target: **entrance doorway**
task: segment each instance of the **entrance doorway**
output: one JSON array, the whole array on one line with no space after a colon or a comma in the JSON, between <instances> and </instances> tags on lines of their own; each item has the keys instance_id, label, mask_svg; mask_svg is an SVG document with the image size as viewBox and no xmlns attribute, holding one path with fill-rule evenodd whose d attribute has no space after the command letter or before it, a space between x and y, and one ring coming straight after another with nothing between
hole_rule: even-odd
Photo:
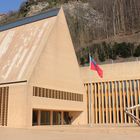
<instances>
[{"instance_id":1,"label":"entrance doorway","mask_svg":"<svg viewBox=\"0 0 140 140\"><path fill-rule=\"evenodd\" d=\"M33 110L32 120L32 124L33 126L38 125L38 111L37 110Z\"/></svg>"},{"instance_id":2,"label":"entrance doorway","mask_svg":"<svg viewBox=\"0 0 140 140\"><path fill-rule=\"evenodd\" d=\"M50 125L50 111L41 111L41 120L40 124L43 125Z\"/></svg>"},{"instance_id":3,"label":"entrance doorway","mask_svg":"<svg viewBox=\"0 0 140 140\"><path fill-rule=\"evenodd\" d=\"M32 124L33 126L40 125L70 125L72 124L73 116L72 117L71 112L65 111L61 111L45 110L33 110L32 117Z\"/></svg>"},{"instance_id":4,"label":"entrance doorway","mask_svg":"<svg viewBox=\"0 0 140 140\"><path fill-rule=\"evenodd\" d=\"M69 112L64 112L64 118L63 116L64 120L64 125L66 125L71 124L72 118L72 116L70 116Z\"/></svg>"}]
</instances>

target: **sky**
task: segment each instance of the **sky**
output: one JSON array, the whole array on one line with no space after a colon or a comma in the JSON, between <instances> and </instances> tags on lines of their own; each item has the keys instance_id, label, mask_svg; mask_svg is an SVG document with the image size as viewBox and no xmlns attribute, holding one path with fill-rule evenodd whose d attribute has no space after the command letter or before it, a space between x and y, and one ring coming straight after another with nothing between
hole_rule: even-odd
<instances>
[{"instance_id":1,"label":"sky","mask_svg":"<svg viewBox=\"0 0 140 140\"><path fill-rule=\"evenodd\" d=\"M2 14L7 13L10 11L15 11L19 9L20 5L23 1L27 1L25 0L0 0L0 12L1 14L4 13Z\"/></svg>"}]
</instances>

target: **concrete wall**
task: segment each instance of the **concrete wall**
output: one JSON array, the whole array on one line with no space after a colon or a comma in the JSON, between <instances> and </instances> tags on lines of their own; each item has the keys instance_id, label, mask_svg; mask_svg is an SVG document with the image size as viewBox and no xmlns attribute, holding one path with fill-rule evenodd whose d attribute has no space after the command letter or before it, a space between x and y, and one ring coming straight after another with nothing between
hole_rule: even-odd
<instances>
[{"instance_id":1,"label":"concrete wall","mask_svg":"<svg viewBox=\"0 0 140 140\"><path fill-rule=\"evenodd\" d=\"M29 107L29 102L31 102L31 98L29 99L30 94L28 94L28 86L24 84L25 85L21 85L21 84L19 85L15 85L9 86L9 92L8 109L8 125L6 126L11 127L26 127L30 125L31 125L31 121L29 124L29 118L31 118L31 114L28 113L31 111L30 105Z\"/></svg>"},{"instance_id":2,"label":"concrete wall","mask_svg":"<svg viewBox=\"0 0 140 140\"><path fill-rule=\"evenodd\" d=\"M91 102L89 102L90 100L88 100L87 104L91 105L91 111L88 112L90 117L89 120L91 120L91 123L96 124L127 124L134 123L134 121L124 113L124 110L128 107L132 106L137 105L140 103L139 98L140 100L140 87L139 89L140 83L140 61L136 61L134 62L130 62L111 64L102 65L100 66L103 70L104 75L102 79L99 77L96 71L91 71L89 67L82 67L80 68L81 72L81 76L83 79L84 83L86 83L85 86L87 92L87 96L90 98L89 94L90 95L91 95ZM140 113L137 108L134 112L134 109L132 112L134 116L135 114L138 119L139 117L139 113Z\"/></svg>"},{"instance_id":3,"label":"concrete wall","mask_svg":"<svg viewBox=\"0 0 140 140\"><path fill-rule=\"evenodd\" d=\"M86 110L83 110L83 106L86 106L86 101L83 102L71 101L56 99L45 98L39 97L32 97L32 108L35 109L51 110L69 111L75 112L71 115L73 115L74 118L75 116L75 120L73 121L73 125L82 124L87 124L87 120L86 113L84 111Z\"/></svg>"},{"instance_id":4,"label":"concrete wall","mask_svg":"<svg viewBox=\"0 0 140 140\"><path fill-rule=\"evenodd\" d=\"M102 69L104 74L103 78L100 78L97 73L96 71L92 71L88 68L90 67L82 67L80 68L81 74L81 78L82 78L84 83L88 83L92 81L92 82L96 82L111 81L120 80L124 80L139 79L140 77L140 61L136 61L134 62L128 62L122 63L110 64L100 65L100 66Z\"/></svg>"},{"instance_id":5,"label":"concrete wall","mask_svg":"<svg viewBox=\"0 0 140 140\"><path fill-rule=\"evenodd\" d=\"M33 107L37 107L41 109L48 109L69 110L75 110L84 111L78 116L82 118L81 119L80 121L85 124L87 123L86 119L88 118L86 117L85 117L87 113L86 100L86 96L84 88L81 77L80 76L80 71L77 60L72 42L69 31L64 14L63 10L61 9L56 19L56 21L52 30L49 36L45 46L33 72L29 82L31 86L35 86L43 88L53 89L56 90L83 94L84 101L80 103L78 102L73 102L60 100L50 99L37 98L37 97L33 98Z\"/></svg>"},{"instance_id":6,"label":"concrete wall","mask_svg":"<svg viewBox=\"0 0 140 140\"><path fill-rule=\"evenodd\" d=\"M80 72L77 60L72 42L63 11L61 10L58 15L56 21L47 41L43 51L34 70L30 80L30 84L35 86L45 87L51 89L56 89L62 91L67 91L77 93L84 93L84 89L82 81L80 76Z\"/></svg>"}]
</instances>

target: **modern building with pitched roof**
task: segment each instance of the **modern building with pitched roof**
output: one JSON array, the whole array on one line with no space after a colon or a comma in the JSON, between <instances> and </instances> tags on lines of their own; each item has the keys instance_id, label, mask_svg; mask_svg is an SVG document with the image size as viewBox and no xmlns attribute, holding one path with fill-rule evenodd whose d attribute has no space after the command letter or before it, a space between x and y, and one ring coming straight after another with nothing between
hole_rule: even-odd
<instances>
[{"instance_id":1,"label":"modern building with pitched roof","mask_svg":"<svg viewBox=\"0 0 140 140\"><path fill-rule=\"evenodd\" d=\"M84 84L88 99L87 101L87 105L92 106L88 109L90 109L89 114L88 123L96 124L119 125L131 125L135 123L134 120L125 113L126 108L134 106L140 104L140 61L135 61L131 62L127 62L110 64L101 65L104 75L102 79L96 74L98 73L89 70L89 67L82 67L80 68L81 74ZM139 108L136 108L130 111L133 115L139 119L140 117L140 110ZM90 97L91 94L91 99Z\"/></svg>"},{"instance_id":2,"label":"modern building with pitched roof","mask_svg":"<svg viewBox=\"0 0 140 140\"><path fill-rule=\"evenodd\" d=\"M1 104L0 109L0 125L4 126L15 127L26 127L34 125L46 125L75 124L86 124L87 122L86 97L84 87L80 75L80 71L72 42L66 21L63 10L56 9L35 16L23 19L13 23L8 24L4 26L0 27L0 100Z\"/></svg>"},{"instance_id":3,"label":"modern building with pitched roof","mask_svg":"<svg viewBox=\"0 0 140 140\"><path fill-rule=\"evenodd\" d=\"M79 125L94 124L92 125L101 124L118 124L125 125L134 123L134 121L123 112L128 107L140 104L140 61L101 65L105 76L101 79L97 76L96 72L91 72L88 67L79 67L72 42L63 9L55 9L34 16L25 18L9 24L0 27L0 126L17 127L27 127L45 125ZM140 118L140 110L138 108L131 111L137 118Z\"/></svg>"}]
</instances>

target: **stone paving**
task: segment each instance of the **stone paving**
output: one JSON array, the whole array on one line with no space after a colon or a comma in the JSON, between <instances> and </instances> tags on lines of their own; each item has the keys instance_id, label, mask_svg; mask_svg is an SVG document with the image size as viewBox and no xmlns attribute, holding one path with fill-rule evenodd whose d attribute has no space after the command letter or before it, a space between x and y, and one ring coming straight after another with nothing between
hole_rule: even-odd
<instances>
[{"instance_id":1,"label":"stone paving","mask_svg":"<svg viewBox=\"0 0 140 140\"><path fill-rule=\"evenodd\" d=\"M121 127L110 127L106 126L100 127L102 126L95 127L91 127L87 126L83 127L61 126L55 126L51 127L37 127L24 129L20 128L12 128L0 127L0 140L140 140L140 128L136 126L130 127L131 126Z\"/></svg>"}]
</instances>

